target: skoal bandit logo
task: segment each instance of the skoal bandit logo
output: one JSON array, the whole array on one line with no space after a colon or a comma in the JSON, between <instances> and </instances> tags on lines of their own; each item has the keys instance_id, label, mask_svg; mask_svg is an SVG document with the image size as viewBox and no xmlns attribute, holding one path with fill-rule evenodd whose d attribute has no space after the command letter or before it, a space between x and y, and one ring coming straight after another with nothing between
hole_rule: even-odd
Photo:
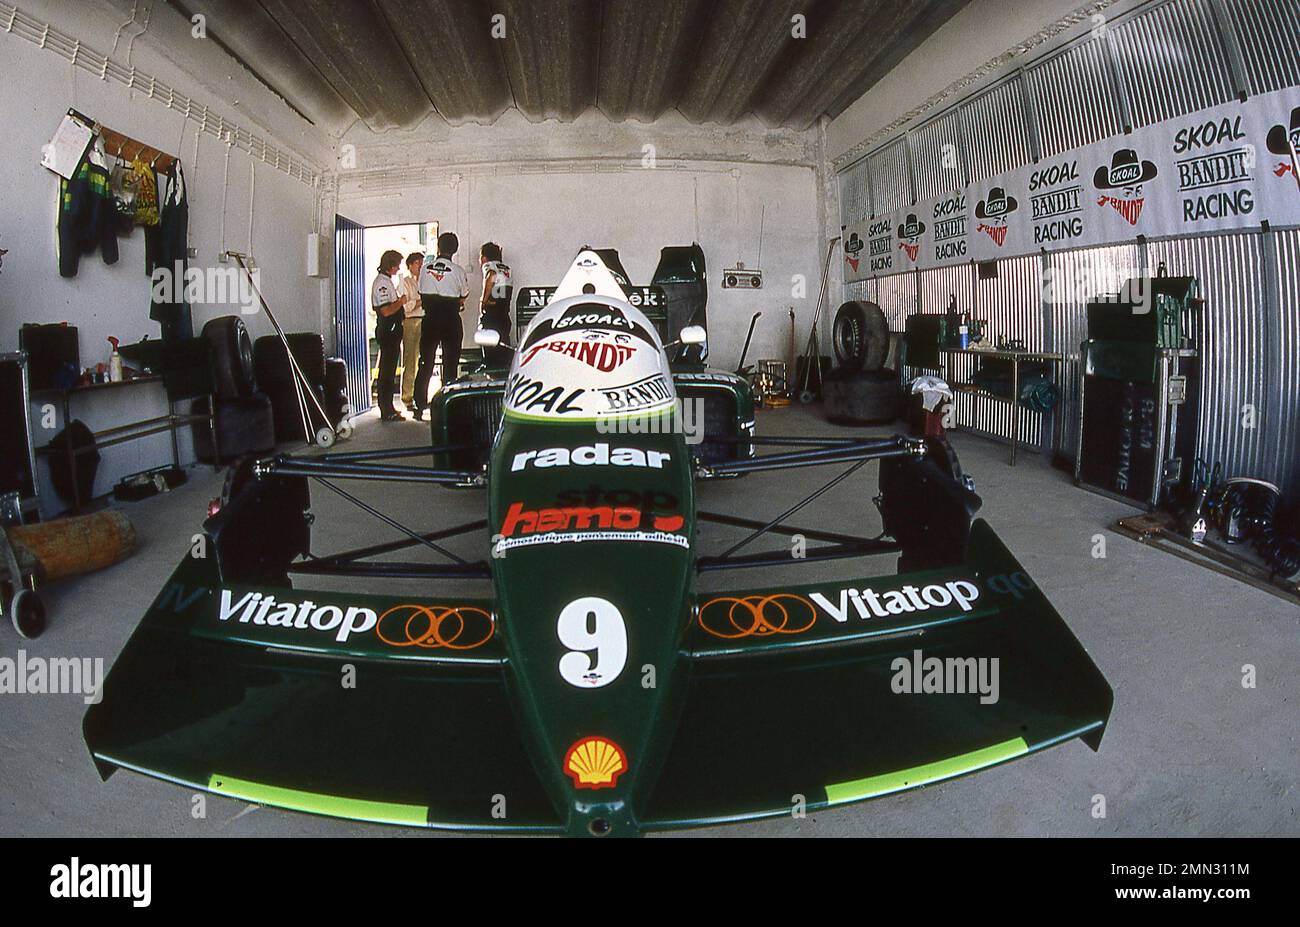
<instances>
[{"instance_id":1,"label":"skoal bandit logo","mask_svg":"<svg viewBox=\"0 0 1300 927\"><path fill-rule=\"evenodd\" d=\"M915 261L919 250L921 236L924 234L926 227L924 223L919 221L914 213L909 213L904 223L899 226L897 231L898 245L907 255L910 261Z\"/></svg>"},{"instance_id":2,"label":"skoal bandit logo","mask_svg":"<svg viewBox=\"0 0 1300 927\"><path fill-rule=\"evenodd\" d=\"M864 243L858 234L853 232L844 246L845 254L845 259L855 273L858 271L860 262L859 254L864 249Z\"/></svg>"},{"instance_id":3,"label":"skoal bandit logo","mask_svg":"<svg viewBox=\"0 0 1300 927\"><path fill-rule=\"evenodd\" d=\"M580 303L569 307L554 319L544 321L530 330L522 348L526 350L554 334L561 333L572 333L576 336L577 331L594 330L621 333L634 336L651 345L655 345L654 336L617 307L599 303ZM630 300L635 306L636 300Z\"/></svg>"},{"instance_id":4,"label":"skoal bandit logo","mask_svg":"<svg viewBox=\"0 0 1300 927\"><path fill-rule=\"evenodd\" d=\"M1287 158L1287 161L1279 162L1274 169L1275 175L1280 177L1290 172L1300 188L1300 107L1296 107L1290 112L1289 127L1279 124L1272 126L1266 138L1267 149L1273 154Z\"/></svg>"},{"instance_id":5,"label":"skoal bandit logo","mask_svg":"<svg viewBox=\"0 0 1300 927\"><path fill-rule=\"evenodd\" d=\"M975 212L977 219L981 220L976 229L986 233L999 248L1003 246L1007 233L1007 220L1010 213L1017 210L1018 204L1015 198L1007 195L1002 187L992 187L986 198L977 204Z\"/></svg>"},{"instance_id":6,"label":"skoal bandit logo","mask_svg":"<svg viewBox=\"0 0 1300 927\"><path fill-rule=\"evenodd\" d=\"M605 333L593 331L581 340L573 340L554 338L530 348L520 362L520 367L526 366L538 353L545 351L569 357L603 373L611 372L626 363L636 352L636 348L628 344L611 342L601 339ZM617 335L616 338L630 340L630 335Z\"/></svg>"},{"instance_id":7,"label":"skoal bandit logo","mask_svg":"<svg viewBox=\"0 0 1300 927\"><path fill-rule=\"evenodd\" d=\"M1158 173L1156 165L1148 160L1141 160L1134 149L1119 149L1112 157L1111 164L1098 167L1094 175L1094 186L1101 191L1115 191L1111 193L1104 193L1096 200L1099 206L1111 205L1130 225L1136 225L1142 211L1145 199L1142 189L1143 184L1153 179Z\"/></svg>"},{"instance_id":8,"label":"skoal bandit logo","mask_svg":"<svg viewBox=\"0 0 1300 927\"><path fill-rule=\"evenodd\" d=\"M1171 151L1177 157L1176 168L1184 224L1253 214L1255 206L1253 186L1255 153L1253 146L1247 144L1242 114L1184 124L1177 129Z\"/></svg>"}]
</instances>

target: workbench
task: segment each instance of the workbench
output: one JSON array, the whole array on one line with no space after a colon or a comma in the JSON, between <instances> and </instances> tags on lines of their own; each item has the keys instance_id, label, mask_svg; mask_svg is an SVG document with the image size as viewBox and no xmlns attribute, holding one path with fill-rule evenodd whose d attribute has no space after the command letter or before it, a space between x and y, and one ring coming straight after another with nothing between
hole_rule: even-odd
<instances>
[{"instance_id":1,"label":"workbench","mask_svg":"<svg viewBox=\"0 0 1300 927\"><path fill-rule=\"evenodd\" d=\"M944 358L943 371L944 379L952 390L1012 404L1012 421L1009 466L1015 466L1019 441L1019 432L1021 417L1021 404L1018 400L1020 389L1020 364L1029 362L1053 365L1060 364L1063 359L1062 354L1024 350L1007 350L987 348L948 349L939 347L939 352ZM955 382L952 376L951 365L947 360L954 355L964 355L1010 362L1012 373L1012 391L1011 399L992 392L971 382ZM1061 417L1056 408L1052 410L1054 441ZM1053 381L1059 389L1059 376L1054 376Z\"/></svg>"}]
</instances>

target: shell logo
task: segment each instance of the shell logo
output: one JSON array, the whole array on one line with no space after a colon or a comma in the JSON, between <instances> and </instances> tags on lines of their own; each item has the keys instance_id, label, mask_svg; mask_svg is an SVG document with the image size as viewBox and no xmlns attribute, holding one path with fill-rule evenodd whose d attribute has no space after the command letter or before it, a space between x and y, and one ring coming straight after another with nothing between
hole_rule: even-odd
<instances>
[{"instance_id":1,"label":"shell logo","mask_svg":"<svg viewBox=\"0 0 1300 927\"><path fill-rule=\"evenodd\" d=\"M612 741L598 736L590 736L579 740L570 747L565 756L563 769L574 781L575 787L592 789L611 788L615 786L619 777L628 767L627 757L622 748Z\"/></svg>"}]
</instances>

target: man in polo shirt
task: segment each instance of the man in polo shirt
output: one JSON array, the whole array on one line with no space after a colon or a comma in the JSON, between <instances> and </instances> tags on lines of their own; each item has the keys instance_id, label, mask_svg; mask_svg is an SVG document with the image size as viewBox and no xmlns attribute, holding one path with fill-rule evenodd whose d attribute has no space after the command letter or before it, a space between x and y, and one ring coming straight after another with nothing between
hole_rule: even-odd
<instances>
[{"instance_id":1,"label":"man in polo shirt","mask_svg":"<svg viewBox=\"0 0 1300 927\"><path fill-rule=\"evenodd\" d=\"M437 257L426 261L420 275L419 286L424 313L420 343L420 360L414 388L415 419L421 419L429 398L428 389L432 371L434 353L440 346L442 353L442 381L444 385L456 378L463 336L463 329L460 314L469 291L465 271L452 260L460 243L454 233L444 232L437 238Z\"/></svg>"},{"instance_id":2,"label":"man in polo shirt","mask_svg":"<svg viewBox=\"0 0 1300 927\"><path fill-rule=\"evenodd\" d=\"M405 417L395 410L393 404L394 382L403 329L403 301L393 277L400 268L402 257L398 251L388 250L382 254L376 276L372 283L370 295L372 307L376 313L375 337L379 347L379 359L376 391L382 422L402 421Z\"/></svg>"},{"instance_id":3,"label":"man in polo shirt","mask_svg":"<svg viewBox=\"0 0 1300 927\"><path fill-rule=\"evenodd\" d=\"M424 311L418 287L420 274L425 256L422 252L414 252L407 256L405 263L408 272L399 278L400 291L404 302L404 314L402 351L401 400L409 411L413 406L414 385L417 373L421 330Z\"/></svg>"}]
</instances>

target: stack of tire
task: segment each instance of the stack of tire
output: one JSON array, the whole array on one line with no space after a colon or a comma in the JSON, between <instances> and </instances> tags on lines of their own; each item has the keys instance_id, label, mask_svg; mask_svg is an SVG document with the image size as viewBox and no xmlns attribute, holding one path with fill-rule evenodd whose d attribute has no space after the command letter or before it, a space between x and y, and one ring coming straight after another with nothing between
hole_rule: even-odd
<instances>
[{"instance_id":1,"label":"stack of tire","mask_svg":"<svg viewBox=\"0 0 1300 927\"><path fill-rule=\"evenodd\" d=\"M279 335L267 335L255 340L253 355L257 382L270 399L274 417L275 438L279 441L311 441L317 429L325 425L310 398L304 396L310 434L304 432L302 410L300 406L295 375ZM326 362L323 336L315 333L287 333L285 339L299 368L315 394L317 401L326 409Z\"/></svg>"},{"instance_id":2,"label":"stack of tire","mask_svg":"<svg viewBox=\"0 0 1300 927\"><path fill-rule=\"evenodd\" d=\"M894 421L898 417L900 404L900 383L897 371L884 368L890 348L890 335L884 313L877 304L864 301L849 301L840 306L834 317L832 332L833 347L837 365L826 377L823 392L823 399L828 419L836 424L861 425Z\"/></svg>"},{"instance_id":3,"label":"stack of tire","mask_svg":"<svg viewBox=\"0 0 1300 927\"><path fill-rule=\"evenodd\" d=\"M259 389L255 373L254 348L243 320L237 316L223 316L207 321L200 334L211 343L214 381L216 444L214 449L210 430L200 424L193 428L196 458L206 463L221 463L249 454L266 453L275 447L272 401ZM194 401L193 414L208 415L210 402L204 397Z\"/></svg>"}]
</instances>

